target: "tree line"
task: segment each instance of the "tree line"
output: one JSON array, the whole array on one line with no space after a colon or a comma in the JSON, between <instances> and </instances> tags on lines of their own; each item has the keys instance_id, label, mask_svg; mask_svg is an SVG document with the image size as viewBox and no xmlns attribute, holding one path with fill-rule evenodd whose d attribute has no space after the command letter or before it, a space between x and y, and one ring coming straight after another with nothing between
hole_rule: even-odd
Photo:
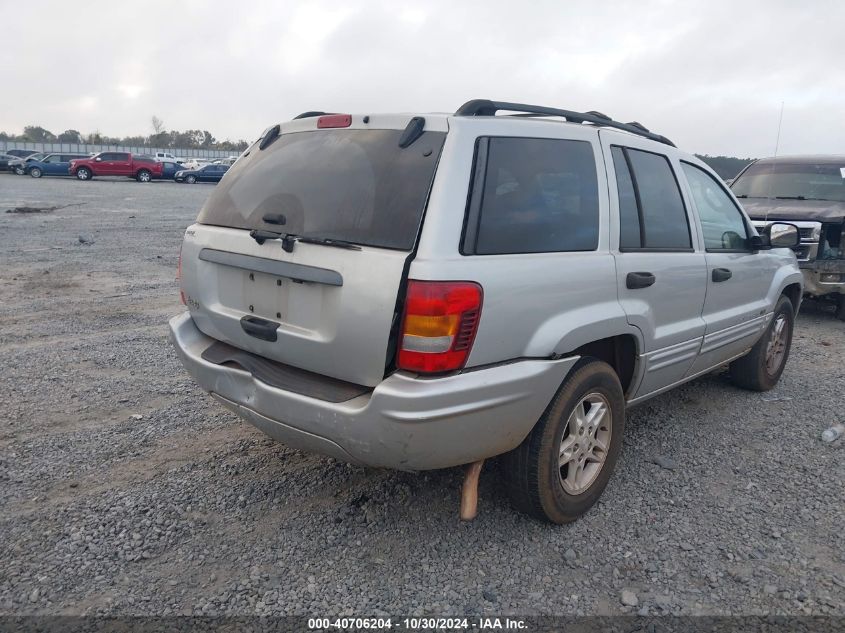
<instances>
[{"instance_id":1,"label":"tree line","mask_svg":"<svg viewBox=\"0 0 845 633\"><path fill-rule=\"evenodd\" d=\"M206 149L241 152L248 147L248 142L242 139L234 142L230 140L218 140L209 130L193 129L182 131L166 129L163 121L154 115L151 120L152 133L145 136L141 135L120 137L114 137L101 134L99 130L84 134L72 128L56 134L39 125L29 125L24 127L22 135L0 131L0 141L47 143L62 143L133 146L146 146L160 148Z\"/></svg>"},{"instance_id":2,"label":"tree line","mask_svg":"<svg viewBox=\"0 0 845 633\"><path fill-rule=\"evenodd\" d=\"M248 147L248 142L244 140L233 142L229 140L219 141L207 130L196 129L181 131L167 131L162 120L155 116L151 118L152 133L146 136L109 137L97 131L85 134L73 129L66 130L58 135L40 126L34 125L24 127L23 134L17 135L0 131L0 141L79 143L102 145L145 146L161 148L211 149L240 152ZM755 159L724 156L697 155L696 156L710 166L723 179L733 178Z\"/></svg>"},{"instance_id":3,"label":"tree line","mask_svg":"<svg viewBox=\"0 0 845 633\"><path fill-rule=\"evenodd\" d=\"M701 155L695 154L698 158L710 166L722 179L731 179L737 176L745 167L756 159L750 158L741 158L725 156L717 156Z\"/></svg>"}]
</instances>

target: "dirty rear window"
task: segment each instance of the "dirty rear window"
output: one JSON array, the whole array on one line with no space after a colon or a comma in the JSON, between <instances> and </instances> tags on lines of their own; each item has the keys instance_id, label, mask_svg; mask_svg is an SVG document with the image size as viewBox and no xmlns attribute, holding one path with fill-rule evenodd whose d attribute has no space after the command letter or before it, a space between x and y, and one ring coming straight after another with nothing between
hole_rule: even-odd
<instances>
[{"instance_id":1,"label":"dirty rear window","mask_svg":"<svg viewBox=\"0 0 845 633\"><path fill-rule=\"evenodd\" d=\"M237 162L214 191L199 214L198 223L244 229L260 229L343 240L359 244L409 251L413 248L437 162L445 137L442 132L426 132L410 146L403 149L398 146L402 130L341 130L333 129L284 134L263 151L253 146L249 156ZM264 222L263 216L285 215L286 222L283 226Z\"/></svg>"}]
</instances>

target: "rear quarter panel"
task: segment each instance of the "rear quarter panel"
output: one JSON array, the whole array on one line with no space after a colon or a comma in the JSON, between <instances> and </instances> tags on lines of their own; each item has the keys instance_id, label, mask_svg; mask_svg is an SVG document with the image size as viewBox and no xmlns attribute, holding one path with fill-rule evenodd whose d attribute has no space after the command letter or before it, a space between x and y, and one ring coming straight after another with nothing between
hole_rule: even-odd
<instances>
[{"instance_id":1,"label":"rear quarter panel","mask_svg":"<svg viewBox=\"0 0 845 633\"><path fill-rule=\"evenodd\" d=\"M616 334L633 334L639 342L639 332L628 324L617 297L615 264L608 247L608 193L603 158L595 130L551 121L529 123L496 118L465 119L457 117L450 119L450 129L432 190L417 255L410 268L409 277L415 279L465 280L480 283L484 293L478 332L467 365L478 366L526 357L546 358L567 353L588 342ZM459 253L476 141L479 136L504 136L583 140L592 143L598 179L600 218L598 249L591 252L546 253L464 256Z\"/></svg>"}]
</instances>

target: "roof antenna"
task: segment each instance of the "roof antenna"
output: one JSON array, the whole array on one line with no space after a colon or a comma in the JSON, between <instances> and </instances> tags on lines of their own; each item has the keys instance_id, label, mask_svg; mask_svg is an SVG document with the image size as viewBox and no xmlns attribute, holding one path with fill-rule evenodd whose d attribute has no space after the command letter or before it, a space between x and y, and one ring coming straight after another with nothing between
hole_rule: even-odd
<instances>
[{"instance_id":1,"label":"roof antenna","mask_svg":"<svg viewBox=\"0 0 845 633\"><path fill-rule=\"evenodd\" d=\"M781 133L782 122L784 109L784 103L782 100L777 131L775 147L774 152L774 157L777 157L779 145L779 141Z\"/></svg>"},{"instance_id":2,"label":"roof antenna","mask_svg":"<svg viewBox=\"0 0 845 633\"><path fill-rule=\"evenodd\" d=\"M774 160L771 164L771 169L767 200L765 220L768 223L768 217L771 206L771 196L773 181L772 183L775 170L775 163ZM779 141L781 133L782 123L784 108L784 101L782 101L780 112L773 158L777 157L779 146Z\"/></svg>"}]
</instances>

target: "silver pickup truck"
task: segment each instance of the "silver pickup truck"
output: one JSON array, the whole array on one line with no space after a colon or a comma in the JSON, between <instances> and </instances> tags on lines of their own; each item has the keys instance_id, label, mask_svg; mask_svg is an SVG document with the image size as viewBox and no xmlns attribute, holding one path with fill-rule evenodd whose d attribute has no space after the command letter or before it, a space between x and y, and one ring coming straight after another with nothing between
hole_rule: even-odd
<instances>
[{"instance_id":1,"label":"silver pickup truck","mask_svg":"<svg viewBox=\"0 0 845 633\"><path fill-rule=\"evenodd\" d=\"M759 235L731 193L706 165L638 123L620 123L602 114L476 99L452 115L306 114L266 130L230 169L185 234L180 259L181 294L187 310L169 322L176 351L194 380L227 408L288 446L370 466L417 470L469 465L463 489L461 517L474 517L478 474L484 459L503 455L505 474L514 505L536 517L558 523L574 520L595 503L608 481L621 448L626 408L728 363L736 384L761 391L775 386L787 362L794 319L802 297L802 276L792 250L799 235L796 226L772 222Z\"/></svg>"}]
</instances>

